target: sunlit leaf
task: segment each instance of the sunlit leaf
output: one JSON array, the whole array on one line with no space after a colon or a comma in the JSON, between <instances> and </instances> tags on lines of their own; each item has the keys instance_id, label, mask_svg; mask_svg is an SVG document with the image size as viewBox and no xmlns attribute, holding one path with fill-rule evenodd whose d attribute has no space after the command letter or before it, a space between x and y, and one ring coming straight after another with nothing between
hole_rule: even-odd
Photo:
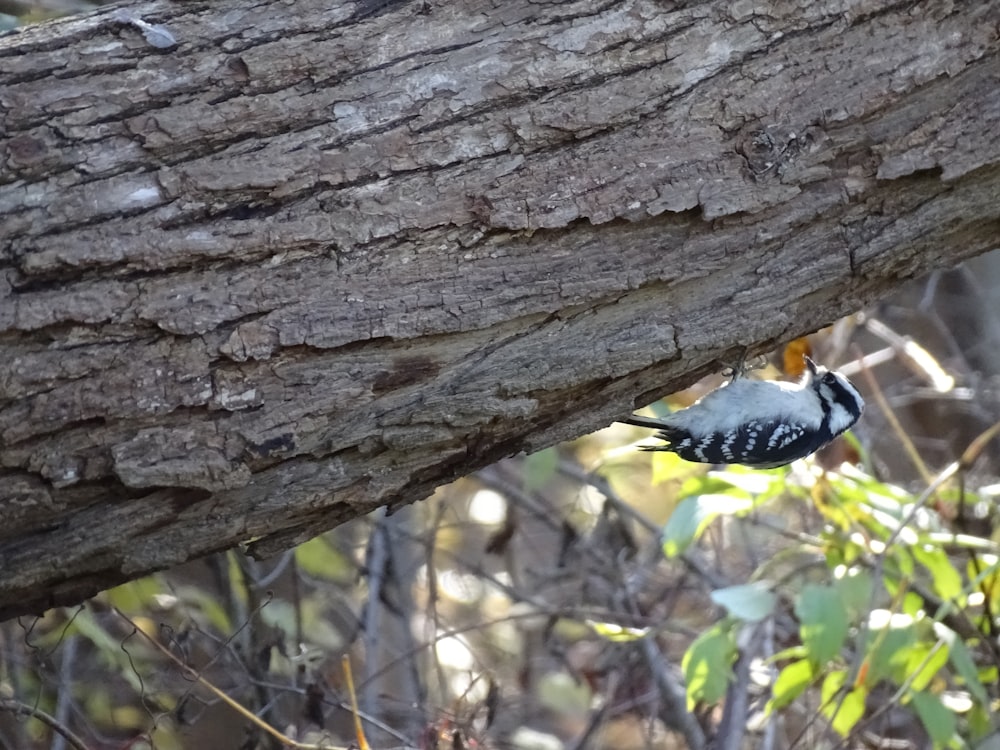
<instances>
[{"instance_id":1,"label":"sunlit leaf","mask_svg":"<svg viewBox=\"0 0 1000 750\"><path fill-rule=\"evenodd\" d=\"M777 602L777 597L766 582L752 582L754 583L733 586L714 590L710 595L714 602L726 608L730 615L744 621L751 622L757 622L771 615Z\"/></svg>"},{"instance_id":2,"label":"sunlit leaf","mask_svg":"<svg viewBox=\"0 0 1000 750\"><path fill-rule=\"evenodd\" d=\"M883 481L852 465L847 465L841 468L840 472L832 477L832 481L840 486L855 488L857 492L857 497L866 498L873 496L881 496L894 500L901 505L912 501L912 495L903 488Z\"/></svg>"},{"instance_id":3,"label":"sunlit leaf","mask_svg":"<svg viewBox=\"0 0 1000 750\"><path fill-rule=\"evenodd\" d=\"M915 559L929 571L932 577L935 593L945 601L952 601L961 596L963 584L961 576L943 549L939 547L932 548L918 545L911 549Z\"/></svg>"},{"instance_id":4,"label":"sunlit leaf","mask_svg":"<svg viewBox=\"0 0 1000 750\"><path fill-rule=\"evenodd\" d=\"M767 705L767 711L772 712L788 705L800 695L812 682L816 676L812 663L808 658L790 663L779 672L772 689L772 696Z\"/></svg>"},{"instance_id":5,"label":"sunlit leaf","mask_svg":"<svg viewBox=\"0 0 1000 750\"><path fill-rule=\"evenodd\" d=\"M757 469L749 469L736 465L726 470L718 470L711 473L712 478L725 482L729 487L741 490L749 495L763 495L770 494L784 490L786 486L785 472L777 470L769 471L764 471Z\"/></svg>"},{"instance_id":6,"label":"sunlit leaf","mask_svg":"<svg viewBox=\"0 0 1000 750\"><path fill-rule=\"evenodd\" d=\"M908 650L905 670L910 676L911 688L916 691L925 690L937 674L948 663L949 648L943 641L936 643L919 642Z\"/></svg>"},{"instance_id":7,"label":"sunlit leaf","mask_svg":"<svg viewBox=\"0 0 1000 750\"><path fill-rule=\"evenodd\" d=\"M745 493L738 489L719 472L708 472L704 474L691 476L685 480L681 486L679 494L682 497L701 495L710 495L714 494L731 495L735 494L750 497Z\"/></svg>"},{"instance_id":8,"label":"sunlit leaf","mask_svg":"<svg viewBox=\"0 0 1000 750\"><path fill-rule=\"evenodd\" d=\"M737 656L737 651L733 634L729 628L719 624L699 636L692 644L683 657L682 666L687 687L687 705L689 710L693 710L699 704L714 704L719 702L724 696L732 675L732 666Z\"/></svg>"},{"instance_id":9,"label":"sunlit leaf","mask_svg":"<svg viewBox=\"0 0 1000 750\"><path fill-rule=\"evenodd\" d=\"M830 674L825 680L821 691L823 712L831 724L832 728L842 736L849 736L857 723L864 716L867 691L862 687L854 688L845 694L841 694L847 674L841 670Z\"/></svg>"},{"instance_id":10,"label":"sunlit leaf","mask_svg":"<svg viewBox=\"0 0 1000 750\"><path fill-rule=\"evenodd\" d=\"M917 714L934 743L935 747L940 747L946 744L953 736L956 730L956 719L954 713L945 706L937 696L926 692L913 692L910 697Z\"/></svg>"},{"instance_id":11,"label":"sunlit leaf","mask_svg":"<svg viewBox=\"0 0 1000 750\"><path fill-rule=\"evenodd\" d=\"M796 601L795 612L800 622L800 632L803 643L808 650L811 658L818 664L826 663L839 655L848 634L849 624L847 614L838 591L832 587L811 584L804 587Z\"/></svg>"},{"instance_id":12,"label":"sunlit leaf","mask_svg":"<svg viewBox=\"0 0 1000 750\"><path fill-rule=\"evenodd\" d=\"M848 531L852 525L852 516L841 502L834 502L832 498L821 491L819 485L816 485L811 495L812 504L830 525L844 532Z\"/></svg>"},{"instance_id":13,"label":"sunlit leaf","mask_svg":"<svg viewBox=\"0 0 1000 750\"><path fill-rule=\"evenodd\" d=\"M591 620L586 620L587 624L591 627L596 634L607 640L614 642L629 642L638 640L646 636L649 632L650 628L638 628L626 627L618 624L607 622L599 622Z\"/></svg>"},{"instance_id":14,"label":"sunlit leaf","mask_svg":"<svg viewBox=\"0 0 1000 750\"><path fill-rule=\"evenodd\" d=\"M995 666L989 665L991 666L984 666L979 668L978 673L979 679L984 685L989 684L995 684L1000 682L1000 670Z\"/></svg>"},{"instance_id":15,"label":"sunlit leaf","mask_svg":"<svg viewBox=\"0 0 1000 750\"><path fill-rule=\"evenodd\" d=\"M924 612L924 601L922 597L913 592L908 592L904 595L901 608L902 612L912 617L916 617Z\"/></svg>"},{"instance_id":16,"label":"sunlit leaf","mask_svg":"<svg viewBox=\"0 0 1000 750\"><path fill-rule=\"evenodd\" d=\"M684 460L674 453L667 451L655 451L651 454L651 466L652 472L651 483L655 486L691 473L692 463Z\"/></svg>"},{"instance_id":17,"label":"sunlit leaf","mask_svg":"<svg viewBox=\"0 0 1000 750\"><path fill-rule=\"evenodd\" d=\"M161 576L152 575L125 583L106 591L103 596L107 598L108 604L127 614L133 614L141 612L147 612L155 605L154 598L159 594L163 593L166 588Z\"/></svg>"},{"instance_id":18,"label":"sunlit leaf","mask_svg":"<svg viewBox=\"0 0 1000 750\"><path fill-rule=\"evenodd\" d=\"M708 525L719 515L731 515L752 509L752 502L749 498L723 494L705 494L686 498L680 502L668 521L663 532L663 549L666 557L675 557L683 553L691 543L697 539Z\"/></svg>"}]
</instances>

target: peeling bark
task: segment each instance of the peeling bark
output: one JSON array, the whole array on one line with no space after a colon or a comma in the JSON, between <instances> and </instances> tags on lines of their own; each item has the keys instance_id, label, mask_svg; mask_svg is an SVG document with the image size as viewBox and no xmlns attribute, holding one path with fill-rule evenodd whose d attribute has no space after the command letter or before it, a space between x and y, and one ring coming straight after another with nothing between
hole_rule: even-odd
<instances>
[{"instance_id":1,"label":"peeling bark","mask_svg":"<svg viewBox=\"0 0 1000 750\"><path fill-rule=\"evenodd\" d=\"M699 376L744 345L763 347L813 330L929 270L995 248L1000 227L1000 3L851 1L822 3L685 2L377 2L219 0L208 4L147 2L129 12L170 31L178 44L155 46L138 27L107 11L0 38L0 618L77 601L109 585L244 542L252 555L270 554L383 504L394 508L424 497L433 487L509 454L584 434Z\"/></svg>"}]
</instances>

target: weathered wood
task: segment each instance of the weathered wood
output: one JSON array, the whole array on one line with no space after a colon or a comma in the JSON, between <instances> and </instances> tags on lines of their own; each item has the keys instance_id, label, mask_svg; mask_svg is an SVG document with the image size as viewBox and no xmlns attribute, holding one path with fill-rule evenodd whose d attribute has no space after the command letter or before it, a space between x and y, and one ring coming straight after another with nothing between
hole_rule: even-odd
<instances>
[{"instance_id":1,"label":"weathered wood","mask_svg":"<svg viewBox=\"0 0 1000 750\"><path fill-rule=\"evenodd\" d=\"M910 277L996 247L1000 221L1000 3L884 2L745 2L577 1L246 2L223 0L206 4L151 2L129 7L132 14L169 29L179 44L156 48L110 11L0 37L0 618L81 599L106 586L242 542L260 556L291 545L375 507L413 502L441 483L516 451L531 451L599 427L709 370L717 357L803 334L863 305Z\"/></svg>"}]
</instances>

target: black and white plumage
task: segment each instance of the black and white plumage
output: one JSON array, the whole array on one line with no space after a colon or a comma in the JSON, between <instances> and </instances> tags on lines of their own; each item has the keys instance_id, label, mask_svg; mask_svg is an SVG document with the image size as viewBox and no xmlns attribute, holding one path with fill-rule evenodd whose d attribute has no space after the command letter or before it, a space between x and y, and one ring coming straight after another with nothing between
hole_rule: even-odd
<instances>
[{"instance_id":1,"label":"black and white plumage","mask_svg":"<svg viewBox=\"0 0 1000 750\"><path fill-rule=\"evenodd\" d=\"M819 366L806 357L807 371L799 383L754 380L741 377L738 371L730 383L711 392L691 406L659 419L634 417L624 420L627 424L659 430L656 437L665 441L665 445L648 447L643 449L670 451L689 461L708 463L739 464L754 468L776 468L813 453L858 422L865 403L855 387L844 375Z\"/></svg>"}]
</instances>

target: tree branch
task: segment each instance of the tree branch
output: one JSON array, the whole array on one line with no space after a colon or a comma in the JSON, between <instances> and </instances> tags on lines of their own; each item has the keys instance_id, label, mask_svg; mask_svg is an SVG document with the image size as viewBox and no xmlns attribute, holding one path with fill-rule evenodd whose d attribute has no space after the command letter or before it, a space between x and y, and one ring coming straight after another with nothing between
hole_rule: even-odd
<instances>
[{"instance_id":1,"label":"tree branch","mask_svg":"<svg viewBox=\"0 0 1000 750\"><path fill-rule=\"evenodd\" d=\"M157 1L143 5L141 21L164 27L178 44L161 48L105 11L0 38L0 618L78 600L115 583L243 542L254 555L270 555L373 508L411 503L441 483L518 451L532 451L601 426L700 376L747 345L758 350L811 331L878 298L903 280L995 247L1000 218L1000 149L993 106L1000 65L997 4L853 3L831 16L821 3L739 18L723 0L667 5L657 2L338 2L299 0L291 5L220 0L207 8Z\"/></svg>"}]
</instances>

